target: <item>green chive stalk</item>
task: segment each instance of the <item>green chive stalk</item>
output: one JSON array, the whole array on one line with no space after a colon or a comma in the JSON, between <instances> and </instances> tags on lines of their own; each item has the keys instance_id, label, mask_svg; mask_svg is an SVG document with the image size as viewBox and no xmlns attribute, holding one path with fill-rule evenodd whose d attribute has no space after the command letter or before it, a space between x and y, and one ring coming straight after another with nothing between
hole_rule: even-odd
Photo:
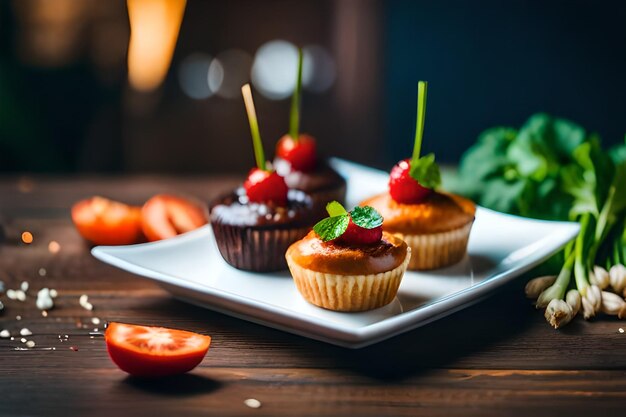
<instances>
[{"instance_id":1,"label":"green chive stalk","mask_svg":"<svg viewBox=\"0 0 626 417\"><path fill-rule=\"evenodd\" d=\"M568 245L565 252L570 254L566 256L565 262L554 284L549 287L541 293L537 300L536 305L538 308L545 307L554 299L563 299L571 280L572 273L572 269L575 259L575 253L571 249L571 245Z\"/></svg>"},{"instance_id":2,"label":"green chive stalk","mask_svg":"<svg viewBox=\"0 0 626 417\"><path fill-rule=\"evenodd\" d=\"M242 93L248 117L250 128L253 144L254 152L257 168L266 172L266 162L262 143L254 104L250 86L249 84L245 84L242 88Z\"/></svg>"},{"instance_id":3,"label":"green chive stalk","mask_svg":"<svg viewBox=\"0 0 626 417\"><path fill-rule=\"evenodd\" d=\"M582 295L585 296L589 283L588 275L590 270L589 265L590 260L589 255L585 253L585 236L587 235L589 227L591 214L590 213L586 213L581 216L580 225L581 228L575 242L575 259L574 272L577 288Z\"/></svg>"},{"instance_id":4,"label":"green chive stalk","mask_svg":"<svg viewBox=\"0 0 626 417\"><path fill-rule=\"evenodd\" d=\"M425 118L427 95L427 87L428 83L425 81L418 81L418 88L417 113L414 144L412 160L416 161L420 158L421 148L422 141L423 137Z\"/></svg>"},{"instance_id":5,"label":"green chive stalk","mask_svg":"<svg viewBox=\"0 0 626 417\"><path fill-rule=\"evenodd\" d=\"M296 142L299 140L300 115L301 101L302 78L303 60L303 52L300 47L298 50L298 58L297 75L296 84L292 98L290 114L290 124L289 133L292 139Z\"/></svg>"}]
</instances>

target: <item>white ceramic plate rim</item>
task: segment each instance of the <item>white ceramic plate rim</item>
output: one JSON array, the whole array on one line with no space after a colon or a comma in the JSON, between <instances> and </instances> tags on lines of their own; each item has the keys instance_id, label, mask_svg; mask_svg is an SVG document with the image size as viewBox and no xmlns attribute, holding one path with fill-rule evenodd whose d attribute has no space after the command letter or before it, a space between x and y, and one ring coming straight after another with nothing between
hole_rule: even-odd
<instances>
[{"instance_id":1,"label":"white ceramic plate rim","mask_svg":"<svg viewBox=\"0 0 626 417\"><path fill-rule=\"evenodd\" d=\"M555 253L578 233L579 227L577 223L541 221L503 214L479 207L477 211L477 217L483 215L508 217L514 221L521 221L544 223L557 227L556 231L531 244L538 247L529 256L514 262L505 270L501 270L502 265L496 265L496 271L482 281L452 294L429 301L410 311L401 313L361 327L346 326L336 322L326 321L322 324L318 318L299 314L290 309L268 304L234 293L193 282L138 265L115 256L131 248L135 249L159 245L161 249L185 244L199 238L212 237L210 225L165 241L128 246L99 246L92 249L93 256L102 261L135 274L154 279L180 299L227 314L296 334L350 348L360 348L386 339L413 329L455 312L486 297L490 292L537 265ZM333 160L333 165L352 164L342 160ZM198 301L193 294L203 294L203 301ZM379 174L380 170L368 169L374 174ZM364 170L367 168L355 165L353 166ZM179 289L186 290L182 296Z\"/></svg>"}]
</instances>

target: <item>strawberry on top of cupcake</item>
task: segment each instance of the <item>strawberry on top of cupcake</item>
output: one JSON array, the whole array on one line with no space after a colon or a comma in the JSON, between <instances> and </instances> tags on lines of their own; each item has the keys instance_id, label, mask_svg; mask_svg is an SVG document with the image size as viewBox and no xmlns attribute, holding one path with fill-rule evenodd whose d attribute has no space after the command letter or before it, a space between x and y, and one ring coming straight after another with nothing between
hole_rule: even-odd
<instances>
[{"instance_id":1,"label":"strawberry on top of cupcake","mask_svg":"<svg viewBox=\"0 0 626 417\"><path fill-rule=\"evenodd\" d=\"M346 191L346 180L334 170L323 160L318 157L316 140L313 136L300 132L300 126L303 56L303 51L299 48L296 84L291 103L289 130L277 143L275 153L274 166L279 174L285 177L287 185L291 188L304 191L311 196L319 217L323 217L325 204L329 201L335 200L344 201Z\"/></svg>"},{"instance_id":2,"label":"strawberry on top of cupcake","mask_svg":"<svg viewBox=\"0 0 626 417\"><path fill-rule=\"evenodd\" d=\"M470 201L455 195L437 191L441 181L440 171L433 153L421 157L421 149L425 118L427 83L421 80L418 84L418 100L416 130L412 157L398 162L392 169L390 173L388 192L370 198L360 204L375 207L386 219L384 230L399 236L412 248L412 257L408 269L421 270L439 268L453 264L461 260L466 252L468 239L475 213L475 205Z\"/></svg>"}]
</instances>

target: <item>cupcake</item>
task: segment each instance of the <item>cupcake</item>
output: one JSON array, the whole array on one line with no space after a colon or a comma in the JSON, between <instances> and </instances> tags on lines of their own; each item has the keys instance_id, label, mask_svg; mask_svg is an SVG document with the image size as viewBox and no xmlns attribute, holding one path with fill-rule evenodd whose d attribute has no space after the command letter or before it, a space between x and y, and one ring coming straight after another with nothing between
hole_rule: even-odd
<instances>
[{"instance_id":1,"label":"cupcake","mask_svg":"<svg viewBox=\"0 0 626 417\"><path fill-rule=\"evenodd\" d=\"M308 302L323 308L336 311L364 311L378 308L388 304L395 298L401 281L411 258L411 250L403 240L392 234L382 231L383 218L372 207L357 207L349 213L336 201L328 204L328 212L330 216L317 223L308 235L290 246L285 256L298 291Z\"/></svg>"},{"instance_id":2,"label":"cupcake","mask_svg":"<svg viewBox=\"0 0 626 417\"><path fill-rule=\"evenodd\" d=\"M344 201L346 193L346 180L324 161L320 161L317 154L316 141L311 135L300 133L300 112L302 76L302 50L299 51L296 88L292 97L289 133L284 135L278 142L276 148L276 156L274 160L274 167L279 174L284 177L287 184L290 188L300 190L310 195L313 201L315 211L321 218L325 216L325 207L327 202L335 200Z\"/></svg>"},{"instance_id":3,"label":"cupcake","mask_svg":"<svg viewBox=\"0 0 626 417\"><path fill-rule=\"evenodd\" d=\"M311 198L301 191L289 189L283 177L268 168L265 160L249 84L246 84L242 89L250 123L257 167L252 169L242 187L212 203L210 220L218 248L225 261L236 268L259 272L282 270L288 268L284 256L286 250L292 243L306 235L315 221L313 215Z\"/></svg>"},{"instance_id":4,"label":"cupcake","mask_svg":"<svg viewBox=\"0 0 626 417\"><path fill-rule=\"evenodd\" d=\"M251 202L243 186L233 192L217 200L211 209L211 223L219 251L226 262L238 269L260 272L266 272L288 269L284 255L287 249L292 243L306 235L314 222L311 199L304 193L297 190L288 190L286 202L278 204L272 201L260 202Z\"/></svg>"},{"instance_id":5,"label":"cupcake","mask_svg":"<svg viewBox=\"0 0 626 417\"><path fill-rule=\"evenodd\" d=\"M440 185L440 173L433 154L420 157L420 152L424 122L427 84L421 81L418 86L418 108L417 125L413 156L396 164L391 171L388 192L365 200L360 204L374 207L385 219L384 230L402 238L413 249L409 269L414 270L426 270L439 268L455 264L463 258L467 250L467 245L475 214L475 204L462 197L434 190Z\"/></svg>"}]
</instances>

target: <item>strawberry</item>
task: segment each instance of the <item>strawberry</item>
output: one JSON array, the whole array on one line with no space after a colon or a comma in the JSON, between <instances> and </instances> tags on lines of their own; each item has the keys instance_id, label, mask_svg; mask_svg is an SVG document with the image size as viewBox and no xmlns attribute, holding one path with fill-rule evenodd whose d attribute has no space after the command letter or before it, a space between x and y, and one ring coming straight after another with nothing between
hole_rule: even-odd
<instances>
[{"instance_id":1,"label":"strawberry","mask_svg":"<svg viewBox=\"0 0 626 417\"><path fill-rule=\"evenodd\" d=\"M389 192L392 198L397 202L403 204L414 204L420 202L429 195L432 191L431 189L424 187L410 175L410 159L406 159L397 163L392 169L390 173L389 186Z\"/></svg>"},{"instance_id":2,"label":"strawberry","mask_svg":"<svg viewBox=\"0 0 626 417\"><path fill-rule=\"evenodd\" d=\"M287 206L287 198L288 188L283 177L272 171L262 170L254 167L250 172L244 184L244 188L250 202L261 203L271 203L278 206Z\"/></svg>"},{"instance_id":3,"label":"strawberry","mask_svg":"<svg viewBox=\"0 0 626 417\"><path fill-rule=\"evenodd\" d=\"M337 239L338 243L341 243L349 245L361 245L374 244L380 241L382 237L382 225L371 229L364 228L357 225L350 219L348 226L345 232Z\"/></svg>"},{"instance_id":4,"label":"strawberry","mask_svg":"<svg viewBox=\"0 0 626 417\"><path fill-rule=\"evenodd\" d=\"M298 140L294 140L292 136L286 133L278 142L276 148L276 155L281 158L289 162L294 170L304 172L312 171L315 167L317 162L317 155L315 139L309 135L303 134L299 135Z\"/></svg>"}]
</instances>

